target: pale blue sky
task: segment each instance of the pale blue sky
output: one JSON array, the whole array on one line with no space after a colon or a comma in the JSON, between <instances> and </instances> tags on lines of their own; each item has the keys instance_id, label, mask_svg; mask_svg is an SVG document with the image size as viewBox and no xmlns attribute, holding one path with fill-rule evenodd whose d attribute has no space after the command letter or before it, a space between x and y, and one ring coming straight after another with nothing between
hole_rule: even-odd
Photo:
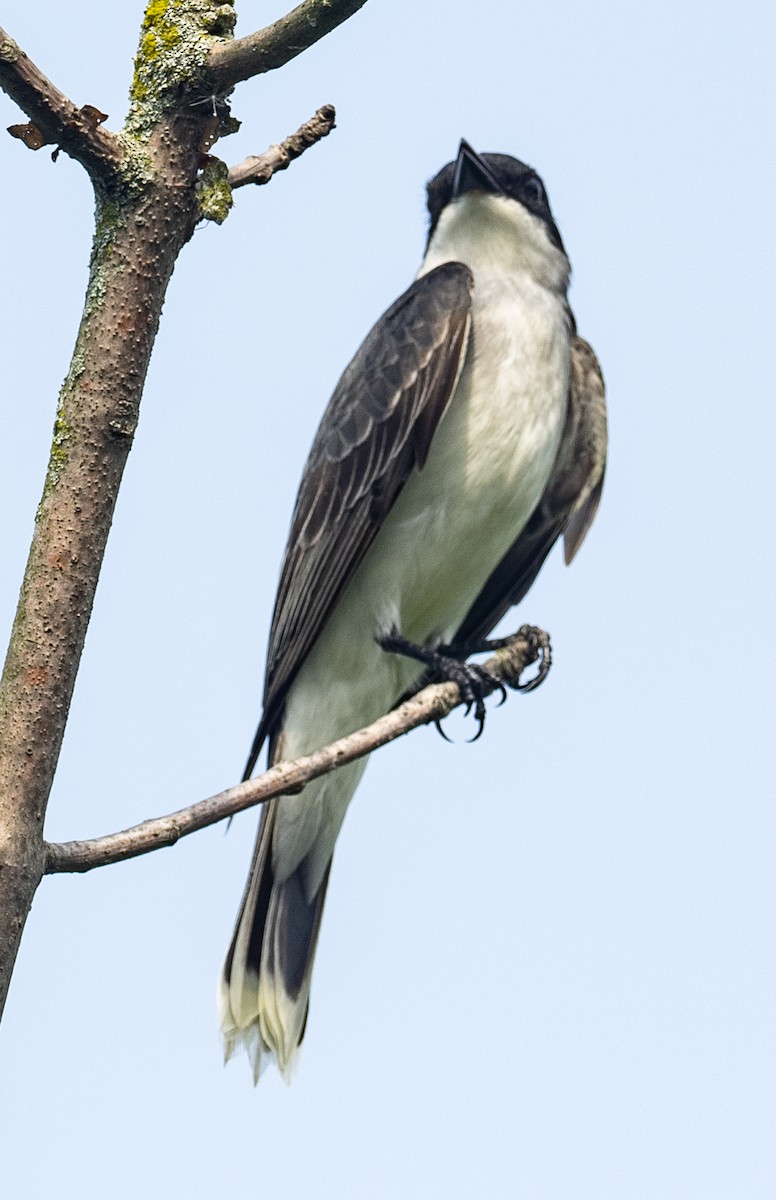
<instances>
[{"instance_id":1,"label":"pale blue sky","mask_svg":"<svg viewBox=\"0 0 776 1200\"><path fill-rule=\"evenodd\" d=\"M774 968L773 591L773 22L769 5L509 3L369 3L359 16L282 72L240 87L233 107L244 129L217 149L232 162L281 138L327 100L337 104L339 129L268 188L242 191L226 226L198 231L173 277L98 595L47 825L51 839L100 834L198 799L237 780L257 719L265 641L280 555L302 463L331 386L373 321L413 277L424 243L423 185L466 136L478 149L515 153L543 174L575 271L571 302L606 371L611 417L611 462L600 517L571 571L555 556L510 625L530 620L552 631L557 661L546 687L495 712L479 744L447 746L431 731L419 732L372 761L338 845L315 972L308 1034L292 1088L268 1073L254 1092L246 1061L221 1067L213 995L255 834L252 813L145 859L81 877L47 879L35 899L0 1036L3 1193L21 1200L55 1191L63 1199L230 1195L337 1200L493 1197L502 1200L770 1200L776 1192L776 973ZM9 628L42 479L56 398L81 310L91 225L90 187L80 167L0 136L3 384L0 448L0 621ZM122 119L142 4L5 0L1 22L72 98ZM238 5L243 34L283 11L254 1ZM21 119L3 96L0 125Z\"/></svg>"}]
</instances>

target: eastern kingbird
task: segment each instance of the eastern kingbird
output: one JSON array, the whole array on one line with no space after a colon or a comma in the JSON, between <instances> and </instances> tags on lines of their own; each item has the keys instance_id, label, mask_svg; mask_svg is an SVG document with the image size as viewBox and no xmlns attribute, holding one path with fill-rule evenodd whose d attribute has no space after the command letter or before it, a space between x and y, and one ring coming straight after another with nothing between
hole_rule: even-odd
<instances>
[{"instance_id":1,"label":"eastern kingbird","mask_svg":"<svg viewBox=\"0 0 776 1200\"><path fill-rule=\"evenodd\" d=\"M567 299L570 265L541 179L533 169L506 154L478 154L463 140L458 155L428 183L429 234L422 264L414 282L378 321L346 369L325 411L304 471L289 534L271 626L261 720L244 775L249 776L267 739L270 763L302 756L380 717L417 681L420 661L443 670L450 657L434 650L452 645L475 651L507 610L525 596L557 538L564 535L566 563L574 557L594 517L602 489L606 450L604 384L595 354L577 332ZM336 837L367 760L361 759L265 806L248 881L220 983L220 1016L227 1057L242 1044L250 1052L256 1078L268 1055L287 1073L305 1030L313 960ZM467 665L464 680L477 695L478 669Z\"/></svg>"}]
</instances>

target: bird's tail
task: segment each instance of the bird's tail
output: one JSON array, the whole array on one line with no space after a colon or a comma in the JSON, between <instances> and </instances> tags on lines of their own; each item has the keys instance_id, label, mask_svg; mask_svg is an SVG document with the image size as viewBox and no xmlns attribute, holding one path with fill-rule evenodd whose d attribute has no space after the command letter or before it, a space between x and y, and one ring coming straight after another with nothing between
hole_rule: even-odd
<instances>
[{"instance_id":1,"label":"bird's tail","mask_svg":"<svg viewBox=\"0 0 776 1200\"><path fill-rule=\"evenodd\" d=\"M280 801L271 801L263 813L246 888L229 951L224 964L219 991L219 1008L226 1060L244 1046L252 1062L256 1082L268 1058L273 1055L287 1080L304 1033L308 1010L311 974L331 863L330 856L319 887L308 899L303 863L286 878L279 880L273 867L273 833Z\"/></svg>"}]
</instances>

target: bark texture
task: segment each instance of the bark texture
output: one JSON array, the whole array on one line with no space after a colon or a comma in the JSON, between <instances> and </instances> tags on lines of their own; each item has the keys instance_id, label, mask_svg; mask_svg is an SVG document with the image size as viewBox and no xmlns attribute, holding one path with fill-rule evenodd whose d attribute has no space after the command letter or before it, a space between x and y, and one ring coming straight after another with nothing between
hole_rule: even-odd
<instances>
[{"instance_id":1,"label":"bark texture","mask_svg":"<svg viewBox=\"0 0 776 1200\"><path fill-rule=\"evenodd\" d=\"M179 251L192 232L197 213L192 185L196 174L196 157L172 127L161 127L149 152L153 179L135 196L117 197L98 186L96 230L85 309L70 370L61 393L49 466L0 689L0 816L3 832L0 847L0 912L15 914L15 920L0 925L0 1010L25 917L44 866L42 827L119 487L137 423L141 396L166 289Z\"/></svg>"},{"instance_id":2,"label":"bark texture","mask_svg":"<svg viewBox=\"0 0 776 1200\"><path fill-rule=\"evenodd\" d=\"M218 87L227 88L246 79L281 67L325 36L364 6L366 0L305 0L299 5L273 24L255 33L215 47L209 57L208 66L209 76Z\"/></svg>"}]
</instances>

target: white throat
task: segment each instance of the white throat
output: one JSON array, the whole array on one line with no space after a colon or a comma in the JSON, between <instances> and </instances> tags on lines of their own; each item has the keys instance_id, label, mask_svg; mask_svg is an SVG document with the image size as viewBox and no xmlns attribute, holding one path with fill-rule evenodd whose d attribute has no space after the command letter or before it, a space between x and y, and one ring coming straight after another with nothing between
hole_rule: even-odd
<instances>
[{"instance_id":1,"label":"white throat","mask_svg":"<svg viewBox=\"0 0 776 1200\"><path fill-rule=\"evenodd\" d=\"M526 273L535 282L553 292L566 294L571 267L564 253L551 241L544 223L514 199L470 191L446 206L441 213L419 272L418 278L446 261L464 262L472 271L476 279L478 275Z\"/></svg>"}]
</instances>

